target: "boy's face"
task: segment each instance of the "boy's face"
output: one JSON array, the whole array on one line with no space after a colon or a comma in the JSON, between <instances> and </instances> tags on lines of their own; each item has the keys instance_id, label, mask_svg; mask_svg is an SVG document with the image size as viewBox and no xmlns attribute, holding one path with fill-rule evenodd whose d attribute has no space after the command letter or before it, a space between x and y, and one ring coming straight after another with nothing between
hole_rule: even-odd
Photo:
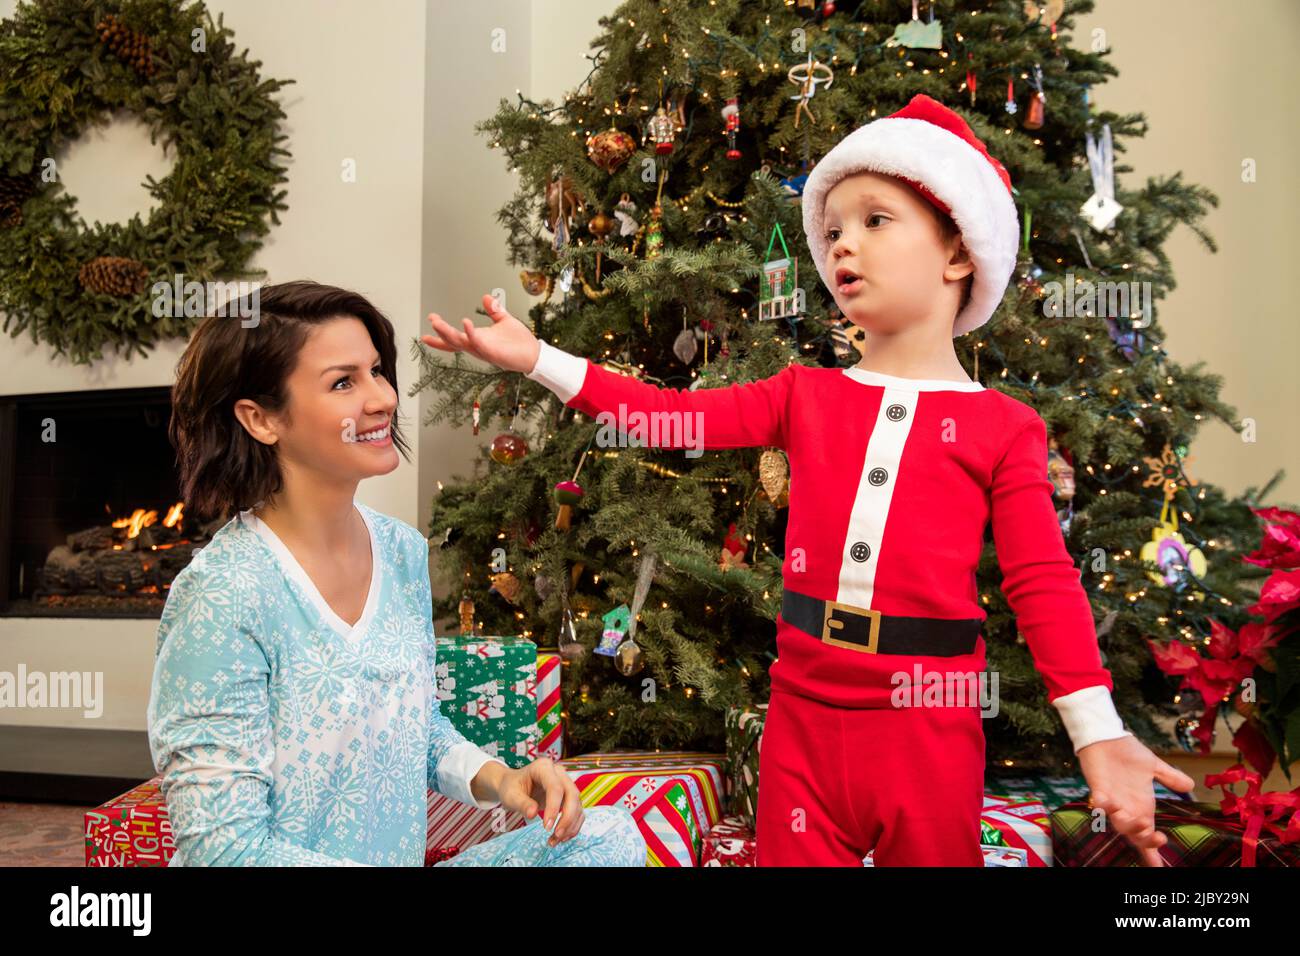
<instances>
[{"instance_id":1,"label":"boy's face","mask_svg":"<svg viewBox=\"0 0 1300 956\"><path fill-rule=\"evenodd\" d=\"M827 194L824 207L825 238L829 245L824 271L832 278L832 295L846 319L872 332L896 332L943 312L951 325L960 300L962 279L974 270L958 238L944 243L937 209L905 182L894 177L870 172L860 172L841 179ZM858 279L841 278L840 272L850 273Z\"/></svg>"}]
</instances>

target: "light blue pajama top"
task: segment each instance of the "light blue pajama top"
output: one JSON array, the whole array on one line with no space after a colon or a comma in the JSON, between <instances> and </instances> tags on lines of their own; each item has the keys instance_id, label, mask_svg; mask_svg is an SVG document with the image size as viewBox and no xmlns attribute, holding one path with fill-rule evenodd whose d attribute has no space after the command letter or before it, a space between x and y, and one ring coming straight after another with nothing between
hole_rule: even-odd
<instances>
[{"instance_id":1,"label":"light blue pajama top","mask_svg":"<svg viewBox=\"0 0 1300 956\"><path fill-rule=\"evenodd\" d=\"M426 841L427 789L487 810L498 803L474 800L469 783L490 756L462 736L442 714L437 699L427 542L417 528L356 503L370 531L373 573L364 612L351 627L332 610L280 538L248 510L231 519L173 580L160 623L147 720L152 758L162 784L177 847L171 865L423 865Z\"/></svg>"}]
</instances>

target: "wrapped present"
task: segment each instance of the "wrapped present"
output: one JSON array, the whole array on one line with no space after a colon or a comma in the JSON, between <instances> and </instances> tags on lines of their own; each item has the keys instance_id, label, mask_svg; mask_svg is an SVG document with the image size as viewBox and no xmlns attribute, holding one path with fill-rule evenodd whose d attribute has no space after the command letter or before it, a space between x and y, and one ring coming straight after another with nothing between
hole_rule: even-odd
<instances>
[{"instance_id":1,"label":"wrapped present","mask_svg":"<svg viewBox=\"0 0 1300 956\"><path fill-rule=\"evenodd\" d=\"M537 649L533 642L521 637L486 637L470 635L436 636L437 695L443 713L466 738L513 768L522 767L538 757Z\"/></svg>"},{"instance_id":2,"label":"wrapped present","mask_svg":"<svg viewBox=\"0 0 1300 956\"><path fill-rule=\"evenodd\" d=\"M706 834L701 866L755 866L756 843L754 827L740 816L733 814L720 821ZM1023 867L1028 865L1028 852L1021 848L981 845L985 867ZM874 867L874 850L863 859L863 866Z\"/></svg>"},{"instance_id":3,"label":"wrapped present","mask_svg":"<svg viewBox=\"0 0 1300 956\"><path fill-rule=\"evenodd\" d=\"M539 649L536 662L537 676L536 684L538 741L537 748L538 756L548 756L555 760L562 760L564 738L561 714L562 708L561 685L561 659L558 653Z\"/></svg>"},{"instance_id":4,"label":"wrapped present","mask_svg":"<svg viewBox=\"0 0 1300 956\"><path fill-rule=\"evenodd\" d=\"M526 819L519 813L496 808L486 810L460 802L430 789L427 795L426 866L502 833L511 831L525 825Z\"/></svg>"},{"instance_id":5,"label":"wrapped present","mask_svg":"<svg viewBox=\"0 0 1300 956\"><path fill-rule=\"evenodd\" d=\"M753 825L740 815L729 815L715 824L704 837L700 865L706 867L735 866L755 866L756 844Z\"/></svg>"},{"instance_id":6,"label":"wrapped present","mask_svg":"<svg viewBox=\"0 0 1300 956\"><path fill-rule=\"evenodd\" d=\"M991 776L986 783L986 791L1014 796L1024 799L1038 799L1050 811L1067 803L1087 799L1090 790L1082 774L1068 776L1050 775ZM1192 799L1190 794L1182 794L1171 790L1154 781L1154 792L1157 797L1187 800Z\"/></svg>"},{"instance_id":7,"label":"wrapped present","mask_svg":"<svg viewBox=\"0 0 1300 956\"><path fill-rule=\"evenodd\" d=\"M1158 798L1155 803L1155 826L1168 840L1158 851L1166 865L1214 867L1300 867L1300 786L1291 792L1261 793L1261 776L1237 764L1222 773L1207 775L1206 786L1223 786L1224 798L1218 803ZM1060 807L1051 815L1052 837L1060 866L1142 866L1138 852L1123 834L1101 825L1104 818L1083 800ZM1239 796L1227 788L1238 782L1246 782L1247 792Z\"/></svg>"},{"instance_id":8,"label":"wrapped present","mask_svg":"<svg viewBox=\"0 0 1300 956\"><path fill-rule=\"evenodd\" d=\"M699 866L703 837L720 820L725 755L699 752L674 752L612 751L565 758L561 764L576 784L584 806L622 805L632 813L647 844L647 866Z\"/></svg>"},{"instance_id":9,"label":"wrapped present","mask_svg":"<svg viewBox=\"0 0 1300 956\"><path fill-rule=\"evenodd\" d=\"M176 850L165 800L160 790L162 779L160 774L99 807L85 811L85 835L86 865L96 867L147 867L166 866Z\"/></svg>"},{"instance_id":10,"label":"wrapped present","mask_svg":"<svg viewBox=\"0 0 1300 956\"><path fill-rule=\"evenodd\" d=\"M756 818L760 745L768 704L761 704L748 708L729 708L724 719L727 760L726 804L728 812L752 823Z\"/></svg>"},{"instance_id":11,"label":"wrapped present","mask_svg":"<svg viewBox=\"0 0 1300 956\"><path fill-rule=\"evenodd\" d=\"M1012 795L997 795L985 793L981 820L981 844L1023 849L1027 852L1028 867L1053 866L1053 850L1051 824L1046 807L1039 800Z\"/></svg>"}]
</instances>

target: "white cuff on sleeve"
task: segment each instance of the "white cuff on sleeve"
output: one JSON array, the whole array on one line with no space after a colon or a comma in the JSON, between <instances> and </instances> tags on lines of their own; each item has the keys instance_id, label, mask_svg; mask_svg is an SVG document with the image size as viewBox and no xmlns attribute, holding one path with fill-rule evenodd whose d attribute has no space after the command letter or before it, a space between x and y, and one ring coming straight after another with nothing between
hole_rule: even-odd
<instances>
[{"instance_id":1,"label":"white cuff on sleeve","mask_svg":"<svg viewBox=\"0 0 1300 956\"><path fill-rule=\"evenodd\" d=\"M1051 701L1059 712L1076 754L1084 747L1095 742L1122 737L1131 733L1125 729L1114 706L1110 691L1103 685L1094 685L1059 697Z\"/></svg>"},{"instance_id":2,"label":"white cuff on sleeve","mask_svg":"<svg viewBox=\"0 0 1300 956\"><path fill-rule=\"evenodd\" d=\"M505 762L488 754L470 741L453 746L442 758L436 767L439 792L448 797L480 809L491 809L500 805L498 801L477 800L473 795L470 784L484 764L493 760L506 766Z\"/></svg>"},{"instance_id":3,"label":"white cuff on sleeve","mask_svg":"<svg viewBox=\"0 0 1300 956\"><path fill-rule=\"evenodd\" d=\"M535 368L525 376L542 384L557 395L566 404L581 391L586 375L588 359L573 355L539 340L540 352Z\"/></svg>"}]
</instances>

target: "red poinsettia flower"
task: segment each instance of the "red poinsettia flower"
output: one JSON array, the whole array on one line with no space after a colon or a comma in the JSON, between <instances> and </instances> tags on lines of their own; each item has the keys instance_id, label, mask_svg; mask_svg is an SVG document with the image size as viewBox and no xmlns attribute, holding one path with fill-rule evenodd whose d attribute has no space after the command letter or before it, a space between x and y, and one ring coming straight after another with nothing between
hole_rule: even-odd
<instances>
[{"instance_id":1,"label":"red poinsettia flower","mask_svg":"<svg viewBox=\"0 0 1300 956\"><path fill-rule=\"evenodd\" d=\"M1259 548L1251 554L1243 556L1242 560L1263 567L1281 569L1291 569L1300 567L1300 515L1284 509L1274 508L1261 509L1251 508L1252 512L1266 521Z\"/></svg>"},{"instance_id":2,"label":"red poinsettia flower","mask_svg":"<svg viewBox=\"0 0 1300 956\"><path fill-rule=\"evenodd\" d=\"M1259 601L1247 609L1252 613L1263 615L1266 623L1272 623L1280 616L1300 606L1300 569L1292 571L1277 571L1270 576L1262 587Z\"/></svg>"}]
</instances>

